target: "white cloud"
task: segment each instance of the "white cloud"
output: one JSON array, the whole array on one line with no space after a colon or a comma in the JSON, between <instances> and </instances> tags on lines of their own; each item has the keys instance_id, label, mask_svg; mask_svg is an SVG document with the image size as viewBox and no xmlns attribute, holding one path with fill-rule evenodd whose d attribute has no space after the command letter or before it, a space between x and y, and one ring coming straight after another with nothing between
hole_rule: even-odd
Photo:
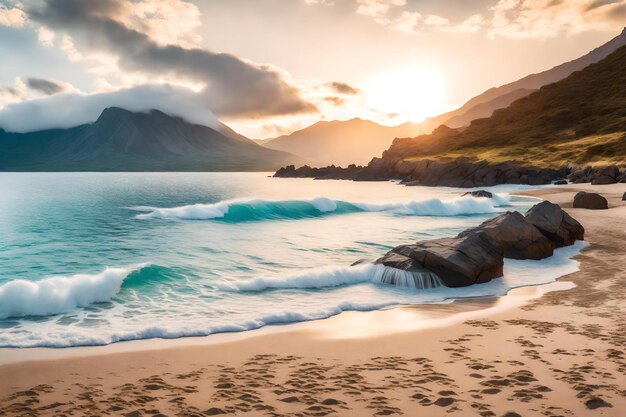
<instances>
[{"instance_id":1,"label":"white cloud","mask_svg":"<svg viewBox=\"0 0 626 417\"><path fill-rule=\"evenodd\" d=\"M403 11L399 18L394 20L391 26L395 30L406 33L412 33L418 30L418 24L424 19L420 13L416 12Z\"/></svg>"},{"instance_id":2,"label":"white cloud","mask_svg":"<svg viewBox=\"0 0 626 417\"><path fill-rule=\"evenodd\" d=\"M198 32L201 25L201 13L196 5L184 0L141 0L134 2L129 2L124 9L124 13L120 16L118 20L131 28L147 34L156 42L161 45L178 45L186 48L197 47L202 39Z\"/></svg>"},{"instance_id":3,"label":"white cloud","mask_svg":"<svg viewBox=\"0 0 626 417\"><path fill-rule=\"evenodd\" d=\"M406 5L406 0L357 0L358 7L357 9L357 13L365 16L373 17L377 23L383 24L387 24L391 22L387 15L392 7L400 7Z\"/></svg>"},{"instance_id":4,"label":"white cloud","mask_svg":"<svg viewBox=\"0 0 626 417\"><path fill-rule=\"evenodd\" d=\"M511 38L548 38L563 34L574 34L592 30L620 30L626 22L626 0L569 0L565 1L545 0L499 0L497 4L492 8L493 16L490 24L491 28L489 32L491 36L501 36Z\"/></svg>"},{"instance_id":5,"label":"white cloud","mask_svg":"<svg viewBox=\"0 0 626 417\"><path fill-rule=\"evenodd\" d=\"M52 47L54 43L53 42L55 37L55 33L49 29L44 26L42 26L38 28L38 39L41 44L48 47Z\"/></svg>"},{"instance_id":6,"label":"white cloud","mask_svg":"<svg viewBox=\"0 0 626 417\"><path fill-rule=\"evenodd\" d=\"M17 7L9 7L5 5L0 3L0 25L4 26L13 27L22 27L26 24L27 20L27 16L21 8Z\"/></svg>"},{"instance_id":7,"label":"white cloud","mask_svg":"<svg viewBox=\"0 0 626 417\"><path fill-rule=\"evenodd\" d=\"M55 128L67 128L95 121L104 109L108 107L119 107L136 112L148 111L154 109L160 110L168 114L181 117L193 123L216 127L218 122L206 105L205 100L197 94L187 89L165 85L143 86L106 93L87 94L75 93L62 93L35 99L9 104L0 110L0 126L8 131L19 132L24 132Z\"/></svg>"},{"instance_id":8,"label":"white cloud","mask_svg":"<svg viewBox=\"0 0 626 417\"><path fill-rule=\"evenodd\" d=\"M304 0L304 3L307 5L318 5L331 6L335 5L334 1L332 0Z\"/></svg>"},{"instance_id":9,"label":"white cloud","mask_svg":"<svg viewBox=\"0 0 626 417\"><path fill-rule=\"evenodd\" d=\"M563 34L574 34L592 30L612 31L622 29L626 21L626 0L498 0L494 6L487 10L481 10L462 21L455 23L443 16L431 14L424 17L417 11L408 9L407 0L356 0L358 14L371 17L378 23L394 30L409 34L429 32L444 32L452 34L473 33L486 29L491 37L499 36L511 38L548 38Z\"/></svg>"},{"instance_id":10,"label":"white cloud","mask_svg":"<svg viewBox=\"0 0 626 417\"><path fill-rule=\"evenodd\" d=\"M424 23L425 25L434 26L444 26L449 25L449 20L446 18L440 16L434 15L428 15L425 20Z\"/></svg>"}]
</instances>

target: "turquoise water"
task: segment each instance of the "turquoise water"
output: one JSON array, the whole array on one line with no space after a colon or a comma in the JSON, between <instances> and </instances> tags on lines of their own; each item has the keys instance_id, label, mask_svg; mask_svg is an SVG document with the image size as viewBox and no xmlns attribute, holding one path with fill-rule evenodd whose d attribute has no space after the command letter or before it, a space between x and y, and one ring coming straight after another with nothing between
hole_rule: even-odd
<instances>
[{"instance_id":1,"label":"turquoise water","mask_svg":"<svg viewBox=\"0 0 626 417\"><path fill-rule=\"evenodd\" d=\"M571 248L544 262L509 262L504 279L464 289L438 288L419 290L381 284L372 265L349 266L359 259L373 260L398 244L455 234L504 210L527 210L535 200L507 195L519 187L495 187L498 197L491 199L458 198L464 189L407 187L387 182L368 183L269 178L263 173L1 173L0 182L0 346L65 346L103 344L141 338L195 336L257 328L267 324L317 319L348 310L368 310L399 304L442 301L450 298L503 293L516 286L550 281L577 265L568 259L577 249Z\"/></svg>"}]
</instances>

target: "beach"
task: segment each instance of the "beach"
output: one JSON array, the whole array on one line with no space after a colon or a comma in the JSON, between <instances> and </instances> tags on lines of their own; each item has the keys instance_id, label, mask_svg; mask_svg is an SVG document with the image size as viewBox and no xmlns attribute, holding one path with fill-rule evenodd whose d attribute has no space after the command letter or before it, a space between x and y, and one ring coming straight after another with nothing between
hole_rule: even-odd
<instances>
[{"instance_id":1,"label":"beach","mask_svg":"<svg viewBox=\"0 0 626 417\"><path fill-rule=\"evenodd\" d=\"M151 340L118 343L110 346L60 349L0 349L0 416L66 415L177 416L231 415L260 416L478 415L483 416L619 416L626 407L626 307L622 301L626 295L626 241L626 202L621 201L626 184L595 186L584 184L546 188L522 193L558 203L585 227L585 238L590 244L577 258L581 271L562 277L557 283L513 290L506 297L465 300L453 303L411 306L368 312L347 312L324 320L265 328L241 333L163 341ZM609 210L572 209L573 194L581 190L602 193L609 201Z\"/></svg>"}]
</instances>

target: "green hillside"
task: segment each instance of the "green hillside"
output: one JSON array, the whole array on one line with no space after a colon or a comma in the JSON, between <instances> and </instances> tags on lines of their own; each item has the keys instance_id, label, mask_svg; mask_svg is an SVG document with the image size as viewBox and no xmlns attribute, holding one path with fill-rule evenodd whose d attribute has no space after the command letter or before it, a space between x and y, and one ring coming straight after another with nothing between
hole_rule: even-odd
<instances>
[{"instance_id":1,"label":"green hillside","mask_svg":"<svg viewBox=\"0 0 626 417\"><path fill-rule=\"evenodd\" d=\"M385 153L385 158L423 159L437 159L463 156L497 162L510 161L541 166L550 166L567 163L602 165L614 163L623 164L626 159L626 45L617 50L601 61L573 74L558 82L547 85L526 97L519 99L506 108L498 110L489 118L475 120L464 130L440 128L432 134L413 138L397 139Z\"/></svg>"}]
</instances>

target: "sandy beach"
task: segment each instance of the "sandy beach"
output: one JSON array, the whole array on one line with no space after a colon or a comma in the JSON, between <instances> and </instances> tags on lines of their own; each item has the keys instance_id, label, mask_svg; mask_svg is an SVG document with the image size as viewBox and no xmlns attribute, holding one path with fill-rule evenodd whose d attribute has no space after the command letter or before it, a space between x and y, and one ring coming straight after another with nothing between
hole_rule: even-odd
<instances>
[{"instance_id":1,"label":"sandy beach","mask_svg":"<svg viewBox=\"0 0 626 417\"><path fill-rule=\"evenodd\" d=\"M257 331L178 340L129 342L94 348L0 350L0 416L196 416L217 415L260 416L362 416L384 415L431 416L621 416L626 408L626 306L623 301L626 296L626 202L621 201L626 184L595 186L586 184L546 188L525 193L558 203L584 225L589 246L577 257L581 271L561 278L558 283L514 290L508 296L362 313L346 313L322 321L264 328ZM597 211L572 208L573 195L580 190L599 192L609 200L609 209Z\"/></svg>"}]
</instances>

